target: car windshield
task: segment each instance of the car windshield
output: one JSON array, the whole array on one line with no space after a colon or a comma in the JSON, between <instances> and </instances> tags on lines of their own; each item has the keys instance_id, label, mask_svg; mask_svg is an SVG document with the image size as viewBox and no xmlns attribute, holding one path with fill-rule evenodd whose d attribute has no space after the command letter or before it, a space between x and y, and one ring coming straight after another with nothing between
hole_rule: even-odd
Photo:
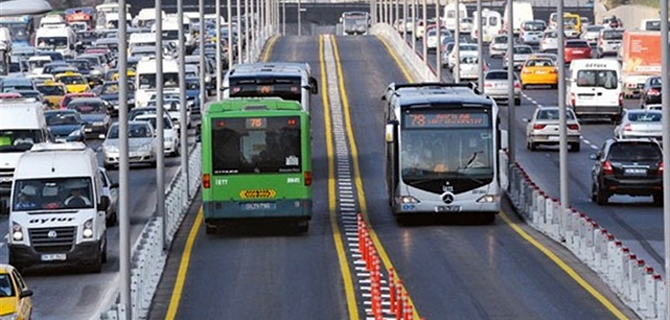
<instances>
[{"instance_id":1,"label":"car windshield","mask_svg":"<svg viewBox=\"0 0 670 320\"><path fill-rule=\"evenodd\" d=\"M529 47L525 47L521 46L519 47L514 47L514 53L517 54L532 54L533 52L531 48Z\"/></svg>"},{"instance_id":2,"label":"car windshield","mask_svg":"<svg viewBox=\"0 0 670 320\"><path fill-rule=\"evenodd\" d=\"M586 41L568 41L565 46L567 48L586 48L590 47Z\"/></svg>"},{"instance_id":3,"label":"car windshield","mask_svg":"<svg viewBox=\"0 0 670 320\"><path fill-rule=\"evenodd\" d=\"M608 30L603 32L603 39L608 40L622 40L623 38L624 31L622 30Z\"/></svg>"},{"instance_id":4,"label":"car windshield","mask_svg":"<svg viewBox=\"0 0 670 320\"><path fill-rule=\"evenodd\" d=\"M660 161L662 158L662 153L660 148L656 145L652 143L615 143L610 147L608 160L613 161Z\"/></svg>"},{"instance_id":5,"label":"car windshield","mask_svg":"<svg viewBox=\"0 0 670 320\"><path fill-rule=\"evenodd\" d=\"M141 123L132 123L128 125L129 133L129 138L146 138L152 136L151 131L147 124ZM109 130L108 139L119 139L119 127L116 122Z\"/></svg>"},{"instance_id":6,"label":"car windshield","mask_svg":"<svg viewBox=\"0 0 670 320\"><path fill-rule=\"evenodd\" d=\"M554 64L551 60L545 59L533 59L531 60L527 60L525 66L530 67L552 67L555 65Z\"/></svg>"},{"instance_id":7,"label":"car windshield","mask_svg":"<svg viewBox=\"0 0 670 320\"><path fill-rule=\"evenodd\" d=\"M533 21L535 22L530 22L526 23L524 30L529 31L541 31L545 29L546 29L546 27L545 23L538 21Z\"/></svg>"},{"instance_id":8,"label":"car windshield","mask_svg":"<svg viewBox=\"0 0 670 320\"><path fill-rule=\"evenodd\" d=\"M85 209L94 207L92 186L90 177L74 177L70 178L58 178L15 180L14 187L13 209L16 211L30 211L46 209L43 213L51 213L52 210L65 209Z\"/></svg>"},{"instance_id":9,"label":"car windshield","mask_svg":"<svg viewBox=\"0 0 670 320\"><path fill-rule=\"evenodd\" d=\"M67 106L68 109L72 109L77 111L83 114L95 114L106 113L105 107L102 102L98 101L77 101L77 99L72 100Z\"/></svg>"},{"instance_id":10,"label":"car windshield","mask_svg":"<svg viewBox=\"0 0 670 320\"><path fill-rule=\"evenodd\" d=\"M37 86L38 91L40 91L43 95L50 96L61 96L65 95L65 91L63 87L59 85L39 85L41 86Z\"/></svg>"},{"instance_id":11,"label":"car windshield","mask_svg":"<svg viewBox=\"0 0 670 320\"><path fill-rule=\"evenodd\" d=\"M68 76L62 76L57 79L57 81L64 83L66 85L81 85L86 84L86 83L85 79L81 76L77 75L72 75Z\"/></svg>"},{"instance_id":12,"label":"car windshield","mask_svg":"<svg viewBox=\"0 0 670 320\"><path fill-rule=\"evenodd\" d=\"M22 130L0 130L0 152L11 152L24 151L30 149L34 143L43 142L42 136L39 130Z\"/></svg>"},{"instance_id":13,"label":"car windshield","mask_svg":"<svg viewBox=\"0 0 670 320\"><path fill-rule=\"evenodd\" d=\"M559 110L557 109L544 109L539 111L538 112L536 118L538 120L553 120L558 121L559 119ZM571 110L567 109L566 116L566 118L570 120L574 120L575 118L574 114Z\"/></svg>"},{"instance_id":14,"label":"car windshield","mask_svg":"<svg viewBox=\"0 0 670 320\"><path fill-rule=\"evenodd\" d=\"M153 117L143 117L137 118L137 117L133 120L141 121L145 121L149 122L155 129L157 126L156 118L155 116ZM163 123L164 129L172 129L172 122L168 117L164 117L164 121Z\"/></svg>"},{"instance_id":15,"label":"car windshield","mask_svg":"<svg viewBox=\"0 0 670 320\"><path fill-rule=\"evenodd\" d=\"M605 28L603 26L599 26L595 25L593 26L588 26L586 29L586 31L590 33L595 32L601 32L599 31Z\"/></svg>"},{"instance_id":16,"label":"car windshield","mask_svg":"<svg viewBox=\"0 0 670 320\"><path fill-rule=\"evenodd\" d=\"M39 38L37 44L38 42L38 48L63 48L67 47L68 43L68 39L65 37L52 37L48 38Z\"/></svg>"},{"instance_id":17,"label":"car windshield","mask_svg":"<svg viewBox=\"0 0 670 320\"><path fill-rule=\"evenodd\" d=\"M505 72L495 71L497 72L488 72L485 77L486 80L507 80L507 76L508 77L506 70ZM515 74L515 78L516 80L516 76Z\"/></svg>"},{"instance_id":18,"label":"car windshield","mask_svg":"<svg viewBox=\"0 0 670 320\"><path fill-rule=\"evenodd\" d=\"M46 121L48 126L73 125L79 124L79 120L75 113L69 112L59 112L57 113L48 113L45 115Z\"/></svg>"},{"instance_id":19,"label":"car windshield","mask_svg":"<svg viewBox=\"0 0 670 320\"><path fill-rule=\"evenodd\" d=\"M104 84L100 92L101 95L107 95L114 94L118 93L119 89L117 84L106 84L105 86Z\"/></svg>"},{"instance_id":20,"label":"car windshield","mask_svg":"<svg viewBox=\"0 0 670 320\"><path fill-rule=\"evenodd\" d=\"M637 123L646 122L644 123L653 122L661 122L662 114L661 112L629 112L627 115L628 120L632 122L639 122Z\"/></svg>"}]
</instances>

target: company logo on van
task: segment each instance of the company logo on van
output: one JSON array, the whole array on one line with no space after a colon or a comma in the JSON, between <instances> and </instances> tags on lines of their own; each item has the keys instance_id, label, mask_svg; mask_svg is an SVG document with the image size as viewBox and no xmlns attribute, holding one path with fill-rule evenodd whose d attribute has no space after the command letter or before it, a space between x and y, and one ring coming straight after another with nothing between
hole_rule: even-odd
<instances>
[{"instance_id":1,"label":"company logo on van","mask_svg":"<svg viewBox=\"0 0 670 320\"><path fill-rule=\"evenodd\" d=\"M29 222L31 224L45 224L55 222L69 222L74 221L75 217L54 217L50 218L38 218L30 219Z\"/></svg>"}]
</instances>

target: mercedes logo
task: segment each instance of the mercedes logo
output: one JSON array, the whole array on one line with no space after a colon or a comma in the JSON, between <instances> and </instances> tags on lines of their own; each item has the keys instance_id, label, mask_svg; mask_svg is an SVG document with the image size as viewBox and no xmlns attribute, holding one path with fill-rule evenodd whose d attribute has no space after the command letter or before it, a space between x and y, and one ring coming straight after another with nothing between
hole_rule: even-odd
<instances>
[{"instance_id":1,"label":"mercedes logo","mask_svg":"<svg viewBox=\"0 0 670 320\"><path fill-rule=\"evenodd\" d=\"M446 194L442 196L442 201L443 199L444 203L449 204L453 202L454 200L454 198L452 194Z\"/></svg>"},{"instance_id":2,"label":"mercedes logo","mask_svg":"<svg viewBox=\"0 0 670 320\"><path fill-rule=\"evenodd\" d=\"M55 230L51 230L47 233L47 237L51 239L53 239L57 238L58 235L56 231Z\"/></svg>"}]
</instances>

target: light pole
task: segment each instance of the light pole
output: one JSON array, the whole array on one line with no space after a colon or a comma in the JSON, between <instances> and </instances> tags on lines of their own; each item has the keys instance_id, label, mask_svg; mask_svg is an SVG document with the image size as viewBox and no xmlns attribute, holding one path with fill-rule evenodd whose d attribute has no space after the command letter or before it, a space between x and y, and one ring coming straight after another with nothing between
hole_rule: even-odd
<instances>
[{"instance_id":1,"label":"light pole","mask_svg":"<svg viewBox=\"0 0 670 320\"><path fill-rule=\"evenodd\" d=\"M508 46L507 50L508 86L508 120L509 136L508 147L509 163L515 163L515 149L514 130L510 128L515 128L514 122L515 120L514 72L514 57L513 24L513 1L507 1L507 15L508 17L506 21L507 25Z\"/></svg>"},{"instance_id":2,"label":"light pole","mask_svg":"<svg viewBox=\"0 0 670 320\"><path fill-rule=\"evenodd\" d=\"M286 0L281 0L282 12L282 35L286 35Z\"/></svg>"},{"instance_id":3,"label":"light pole","mask_svg":"<svg viewBox=\"0 0 670 320\"><path fill-rule=\"evenodd\" d=\"M216 51L216 95L217 101L221 101L221 83L220 78L222 71L221 43L222 39L221 34L221 5L220 0L215 0L216 30L216 40L217 38ZM180 42L179 49L180 47L180 52L184 50L184 45ZM180 85L180 96L184 95L185 90L186 89L182 90ZM182 67L182 62L180 57L180 72ZM180 73L180 79L183 79L182 75ZM179 8L178 7L178 11L183 9ZM181 41L181 35L180 38Z\"/></svg>"},{"instance_id":4,"label":"light pole","mask_svg":"<svg viewBox=\"0 0 670 320\"><path fill-rule=\"evenodd\" d=\"M662 104L664 107L662 108L663 146L663 164L670 163L670 107L670 85L670 78L669 74L670 66L670 54L668 46L669 41L668 36L669 29L668 22L668 0L661 0L661 7L660 16L661 22L662 64ZM670 170L663 170L663 200L665 247L665 280L670 279ZM666 309L665 312L667 318L670 313L669 306L670 298L670 292L666 292L665 305Z\"/></svg>"},{"instance_id":5,"label":"light pole","mask_svg":"<svg viewBox=\"0 0 670 320\"><path fill-rule=\"evenodd\" d=\"M411 43L413 52L417 51L416 50L416 43L415 39L416 31L416 6L417 0L412 0L411 13L411 24L412 28Z\"/></svg>"},{"instance_id":6,"label":"light pole","mask_svg":"<svg viewBox=\"0 0 670 320\"><path fill-rule=\"evenodd\" d=\"M478 26L477 32L478 38L477 36L478 54L478 86L479 90L484 90L484 71L483 40L482 12L482 0L477 0L477 10L478 16L475 17L476 21L475 22L475 26Z\"/></svg>"},{"instance_id":7,"label":"light pole","mask_svg":"<svg viewBox=\"0 0 670 320\"><path fill-rule=\"evenodd\" d=\"M162 225L163 249L167 249L168 245L167 232L167 218L165 214L165 189L164 150L163 138L164 134L163 130L164 124L162 120L164 112L163 99L164 82L163 71L163 47L162 42L163 38L162 31L162 0L155 0L156 10L155 22L156 38L156 48L155 52L156 58L156 115L157 119L155 128L157 140L161 142L158 146L156 157L156 213L162 220ZM120 74L126 72L126 70L120 70Z\"/></svg>"},{"instance_id":8,"label":"light pole","mask_svg":"<svg viewBox=\"0 0 670 320\"><path fill-rule=\"evenodd\" d=\"M233 53L234 49L233 36L232 13L232 5L231 0L227 0L227 17L226 21L228 28L228 69L231 69L234 64L234 58Z\"/></svg>"},{"instance_id":9,"label":"light pole","mask_svg":"<svg viewBox=\"0 0 670 320\"><path fill-rule=\"evenodd\" d=\"M178 51L178 61L179 86L180 120L181 124L186 123L187 117L186 109L185 107L187 102L186 95L185 68L185 40L183 5L183 0L177 0L177 20L180 21L178 31L178 47L180 48ZM185 177L185 181L189 181L188 150L188 144L187 142L188 134L187 130L183 129L179 131L180 135L181 174ZM187 188L187 192L189 199L191 195L189 188Z\"/></svg>"},{"instance_id":10,"label":"light pole","mask_svg":"<svg viewBox=\"0 0 670 320\"><path fill-rule=\"evenodd\" d=\"M403 20L402 24L403 34L403 39L406 43L407 39L407 33L408 15L409 11L408 4L408 0L404 0L403 13Z\"/></svg>"},{"instance_id":11,"label":"light pole","mask_svg":"<svg viewBox=\"0 0 670 320\"><path fill-rule=\"evenodd\" d=\"M565 41L564 32L564 0L559 0L557 10L557 24L558 58L558 95L559 117L559 180L560 198L561 218L566 210L570 207L569 198L568 181L567 132L566 98L565 94L566 90L565 77L565 52L564 45Z\"/></svg>"},{"instance_id":12,"label":"light pole","mask_svg":"<svg viewBox=\"0 0 670 320\"><path fill-rule=\"evenodd\" d=\"M250 5L250 0L245 0L244 13L244 25L245 47L245 53L246 57L245 58L245 62L248 63L250 58L250 49L252 45L251 46L250 39L250 27L249 23Z\"/></svg>"},{"instance_id":13,"label":"light pole","mask_svg":"<svg viewBox=\"0 0 670 320\"><path fill-rule=\"evenodd\" d=\"M298 36L301 36L302 34L302 19L301 17L302 13L301 4L301 0L298 0Z\"/></svg>"},{"instance_id":14,"label":"light pole","mask_svg":"<svg viewBox=\"0 0 670 320\"><path fill-rule=\"evenodd\" d=\"M123 70L127 70L127 54L119 54L118 60L119 76L118 81L119 85L119 113L118 117L119 125L119 206L118 210L119 216L119 250L120 290L120 303L126 310L126 318L120 320L128 320L132 319L130 262L131 258L130 240L129 187L129 153L128 145L129 141L128 118L128 78L127 73ZM127 52L127 35L126 0L118 0L119 22L118 28L119 34L119 42L118 47L119 53L123 53Z\"/></svg>"},{"instance_id":15,"label":"light pole","mask_svg":"<svg viewBox=\"0 0 670 320\"><path fill-rule=\"evenodd\" d=\"M455 54L454 69L453 75L456 83L460 82L460 6L459 8L460 3L459 0L456 0L455 17L456 21L455 32L455 46L454 50Z\"/></svg>"},{"instance_id":16,"label":"light pole","mask_svg":"<svg viewBox=\"0 0 670 320\"><path fill-rule=\"evenodd\" d=\"M435 6L436 28L437 45L436 50L436 74L438 82L442 81L442 65L441 44L442 41L441 36L441 28L440 9L441 5L439 0L436 0Z\"/></svg>"},{"instance_id":17,"label":"light pole","mask_svg":"<svg viewBox=\"0 0 670 320\"><path fill-rule=\"evenodd\" d=\"M424 63L428 64L428 52L426 44L426 31L428 26L427 19L428 21L427 6L427 0L422 0L422 18L424 31L423 33L423 37L421 38L422 42L422 56Z\"/></svg>"},{"instance_id":18,"label":"light pole","mask_svg":"<svg viewBox=\"0 0 670 320\"><path fill-rule=\"evenodd\" d=\"M241 1L244 1L242 0L236 0L236 13L237 35L237 43L238 63L243 63L243 57L242 38L241 31L242 33L241 8Z\"/></svg>"}]
</instances>

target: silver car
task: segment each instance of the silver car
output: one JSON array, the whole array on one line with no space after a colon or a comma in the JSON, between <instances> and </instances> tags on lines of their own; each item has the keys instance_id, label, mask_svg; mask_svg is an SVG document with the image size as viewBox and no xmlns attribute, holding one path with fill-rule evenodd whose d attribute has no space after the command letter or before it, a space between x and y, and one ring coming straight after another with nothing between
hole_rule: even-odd
<instances>
[{"instance_id":1,"label":"silver car","mask_svg":"<svg viewBox=\"0 0 670 320\"><path fill-rule=\"evenodd\" d=\"M110 199L109 204L106 211L106 222L107 226L112 226L116 224L118 217L118 203L119 199L118 194L118 190L119 184L112 181L108 175L106 169L99 167L99 172L101 176L102 186L102 194Z\"/></svg>"},{"instance_id":2,"label":"silver car","mask_svg":"<svg viewBox=\"0 0 670 320\"><path fill-rule=\"evenodd\" d=\"M558 49L557 31L555 30L549 30L544 32L541 40L540 41L540 45L539 50L540 52L555 51Z\"/></svg>"},{"instance_id":3,"label":"silver car","mask_svg":"<svg viewBox=\"0 0 670 320\"><path fill-rule=\"evenodd\" d=\"M484 93L497 101L507 103L508 99L508 85L507 70L499 70L491 70L487 72L484 78ZM514 104L518 106L521 104L521 86L517 74L514 72Z\"/></svg>"},{"instance_id":4,"label":"silver car","mask_svg":"<svg viewBox=\"0 0 670 320\"><path fill-rule=\"evenodd\" d=\"M178 156L180 151L180 138L178 129L174 126L173 121L168 114L163 114L164 119L163 128L164 154L171 156ZM157 116L156 114L144 114L136 116L133 120L140 121L146 121L151 123L152 127L157 128L156 122Z\"/></svg>"},{"instance_id":5,"label":"silver car","mask_svg":"<svg viewBox=\"0 0 670 320\"><path fill-rule=\"evenodd\" d=\"M596 46L598 42L598 39L600 35L600 31L604 29L604 26L600 25L588 25L582 33L580 37L582 39L588 42L590 46Z\"/></svg>"},{"instance_id":6,"label":"silver car","mask_svg":"<svg viewBox=\"0 0 670 320\"><path fill-rule=\"evenodd\" d=\"M533 53L532 48L528 45L515 45L513 51L514 51L513 64L515 70L521 70L525 62ZM507 70L508 64L508 58L506 53L503 59L503 68Z\"/></svg>"},{"instance_id":7,"label":"silver car","mask_svg":"<svg viewBox=\"0 0 670 320\"><path fill-rule=\"evenodd\" d=\"M625 110L620 124L615 127L614 132L614 136L621 139L628 138L638 138L645 137L661 139L663 134L662 127L662 111L654 110L634 109L636 110Z\"/></svg>"},{"instance_id":8,"label":"silver car","mask_svg":"<svg viewBox=\"0 0 670 320\"><path fill-rule=\"evenodd\" d=\"M597 44L597 54L598 58L599 58L605 55L617 55L620 48L622 44L623 38L624 29L601 29Z\"/></svg>"},{"instance_id":9,"label":"silver car","mask_svg":"<svg viewBox=\"0 0 670 320\"><path fill-rule=\"evenodd\" d=\"M490 42L489 47L489 57L491 58L498 57L502 57L505 53L507 51L508 45L508 39L507 35L499 35L495 37L494 37L492 41Z\"/></svg>"},{"instance_id":10,"label":"silver car","mask_svg":"<svg viewBox=\"0 0 670 320\"><path fill-rule=\"evenodd\" d=\"M559 131L559 107L537 107L531 119L523 119L527 122L526 131L526 146L528 150L535 151L538 145L558 145L560 140ZM571 109L566 109L567 139L570 151L578 152L580 149L581 128L574 113Z\"/></svg>"},{"instance_id":11,"label":"silver car","mask_svg":"<svg viewBox=\"0 0 670 320\"><path fill-rule=\"evenodd\" d=\"M152 168L156 167L158 143L154 129L149 122L143 121L130 121L128 124L129 136L128 142L129 150L129 162L132 164L149 164ZM105 139L102 145L103 157L103 163L106 170L119 165L119 126L118 122L111 125L107 135L102 135L99 137Z\"/></svg>"}]
</instances>

